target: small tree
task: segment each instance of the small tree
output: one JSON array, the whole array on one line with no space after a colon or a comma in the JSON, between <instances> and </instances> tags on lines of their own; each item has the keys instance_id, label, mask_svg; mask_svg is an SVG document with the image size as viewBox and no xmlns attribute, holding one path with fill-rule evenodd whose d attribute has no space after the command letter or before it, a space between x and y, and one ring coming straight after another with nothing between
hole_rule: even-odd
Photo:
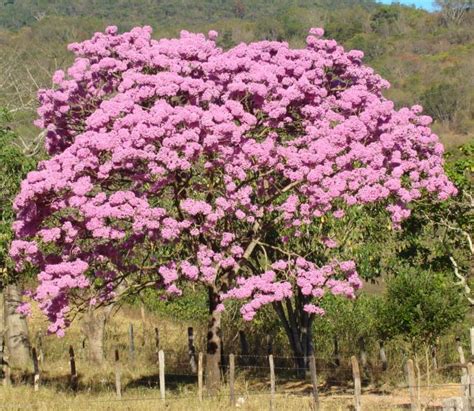
<instances>
[{"instance_id":1,"label":"small tree","mask_svg":"<svg viewBox=\"0 0 474 411\"><path fill-rule=\"evenodd\" d=\"M440 84L434 85L429 88L421 95L420 100L428 115L441 122L450 123L455 121L457 116L463 107L465 97L461 89L458 85L447 83L442 83Z\"/></svg>"},{"instance_id":2,"label":"small tree","mask_svg":"<svg viewBox=\"0 0 474 411\"><path fill-rule=\"evenodd\" d=\"M5 340L9 355L10 366L19 367L26 367L29 362L29 341L27 324L24 313L18 313L17 309L21 306L21 292L19 287L15 282L15 277L11 275L12 265L8 253L13 234L11 227L14 217L14 213L12 209L12 202L19 189L20 183L27 173L34 168L35 162L32 158L25 155L22 149L17 145L17 138L7 125L11 118L8 111L0 108L0 293L5 295L0 300L4 302L0 307L1 313L0 317L2 334L5 325Z\"/></svg>"},{"instance_id":3,"label":"small tree","mask_svg":"<svg viewBox=\"0 0 474 411\"><path fill-rule=\"evenodd\" d=\"M470 142L447 153L445 166L446 172L458 188L458 195L443 203L436 204L428 201L418 201L413 210L412 214L403 224L403 231L397 232L395 238L397 244L396 259L414 268L439 272L451 272L455 275L451 279L459 285L468 302L474 305L474 297L472 291L473 272L472 267L472 259L474 255L474 249L472 235L474 218L473 220L474 200L473 196L474 148L474 143ZM393 271L397 272L397 267L393 267Z\"/></svg>"},{"instance_id":4,"label":"small tree","mask_svg":"<svg viewBox=\"0 0 474 411\"><path fill-rule=\"evenodd\" d=\"M374 13L371 17L370 28L375 32L380 35L388 36L393 30L394 25L399 21L400 14L399 10L393 6L380 6Z\"/></svg>"},{"instance_id":5,"label":"small tree","mask_svg":"<svg viewBox=\"0 0 474 411\"><path fill-rule=\"evenodd\" d=\"M441 11L443 15L445 22L448 23L460 24L463 20L466 14L471 11L474 6L473 0L435 0L434 3Z\"/></svg>"},{"instance_id":6,"label":"small tree","mask_svg":"<svg viewBox=\"0 0 474 411\"><path fill-rule=\"evenodd\" d=\"M380 326L389 337L400 336L410 343L411 348L414 353L423 345L429 346L435 344L437 338L443 336L457 324L464 320L468 305L463 297L459 286L453 284L452 280L444 274L410 268L401 271L389 280L384 298L384 304L379 307Z\"/></svg>"}]
</instances>

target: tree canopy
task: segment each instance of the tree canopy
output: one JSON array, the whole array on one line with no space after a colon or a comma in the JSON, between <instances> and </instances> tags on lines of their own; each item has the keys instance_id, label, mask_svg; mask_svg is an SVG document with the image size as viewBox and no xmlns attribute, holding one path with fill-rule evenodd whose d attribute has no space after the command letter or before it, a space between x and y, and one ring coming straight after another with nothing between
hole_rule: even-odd
<instances>
[{"instance_id":1,"label":"tree canopy","mask_svg":"<svg viewBox=\"0 0 474 411\"><path fill-rule=\"evenodd\" d=\"M39 285L34 295L51 320L50 331L60 333L67 327L70 300L76 298L92 306L114 298L120 284L130 293L147 287L159 287L169 294L180 294L181 281L199 281L211 289L211 310L222 311L225 298L248 299L241 311L244 318L251 320L260 307L302 294L303 311L310 315L322 313L316 302L327 292L353 297L360 284L354 262L331 258L324 262L295 252L294 239L310 240L316 236L310 229L314 222L345 218L347 209L382 203L396 228L410 213L407 204L427 193L444 200L457 191L444 174L442 163L443 148L429 127L431 119L421 114L421 106L395 110L393 103L381 95L388 83L363 64L361 51L346 52L333 40L322 40L322 29L311 29L305 49L291 49L287 43L265 41L240 45L226 52L215 46L216 32L211 31L208 37L183 31L179 39L153 41L149 26L118 35L116 27L109 27L105 33L98 33L90 40L69 46L77 57L67 74L58 70L53 77L55 88L41 91L38 125L47 130L46 145L53 158L40 163L37 171L29 173L15 202L17 217L14 227L17 237L10 250L20 269L29 262L39 270ZM320 234L316 239L327 248L329 257L335 241Z\"/></svg>"}]
</instances>

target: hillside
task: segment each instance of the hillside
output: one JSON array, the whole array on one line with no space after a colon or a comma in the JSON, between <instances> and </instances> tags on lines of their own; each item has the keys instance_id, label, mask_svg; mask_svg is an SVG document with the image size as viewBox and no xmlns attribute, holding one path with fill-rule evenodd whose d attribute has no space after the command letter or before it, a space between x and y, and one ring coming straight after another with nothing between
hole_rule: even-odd
<instances>
[{"instance_id":1,"label":"hillside","mask_svg":"<svg viewBox=\"0 0 474 411\"><path fill-rule=\"evenodd\" d=\"M277 17L284 14L292 8L310 9L321 12L326 12L333 9L350 8L355 4L369 10L376 8L375 0L315 0L295 0L202 0L198 2L190 0L161 0L157 1L143 0L78 0L73 2L66 0L41 1L35 0L8 0L0 8L0 25L10 29L16 29L31 25L36 21L48 16L79 17L96 18L108 21L113 21L124 29L145 24L170 28L177 24L184 26L206 23L214 23L224 19L238 18L247 21L253 21L266 17Z\"/></svg>"},{"instance_id":2,"label":"hillside","mask_svg":"<svg viewBox=\"0 0 474 411\"><path fill-rule=\"evenodd\" d=\"M362 49L365 53L365 61L391 82L392 86L386 95L401 106L422 103L426 111L436 119L435 129L450 149L469 139L474 130L473 110L474 84L471 68L474 63L474 13L468 11L460 21L450 21L444 13L430 13L401 5L384 6L369 0L354 1L266 0L251 1L247 0L163 1L136 0L132 1L89 0L69 1L9 0L0 5L0 104L16 111L13 127L24 137L31 138L38 132L31 124L36 106L35 93L37 88L50 84L51 75L56 69L67 66L72 58L65 48L68 43L89 38L93 32L103 30L107 25L116 24L123 31L137 25L152 25L156 38L176 36L181 29L204 32L214 29L220 32L218 42L222 47L228 48L238 43L264 39L288 40L292 46L303 46L308 28L316 26L325 27L327 37L334 38L349 48Z\"/></svg>"}]
</instances>

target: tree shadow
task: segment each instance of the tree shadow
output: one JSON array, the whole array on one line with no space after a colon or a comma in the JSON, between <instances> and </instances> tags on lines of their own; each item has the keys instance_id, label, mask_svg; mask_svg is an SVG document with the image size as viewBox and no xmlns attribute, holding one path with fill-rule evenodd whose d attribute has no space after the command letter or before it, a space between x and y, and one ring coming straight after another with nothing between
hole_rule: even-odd
<instances>
[{"instance_id":1,"label":"tree shadow","mask_svg":"<svg viewBox=\"0 0 474 411\"><path fill-rule=\"evenodd\" d=\"M186 374L182 375L178 374L171 374L165 374L165 381L166 389L175 390L184 385L197 385L197 376L195 375ZM138 388L159 388L160 385L159 380L159 374L152 374L135 379L129 382L123 389Z\"/></svg>"}]
</instances>

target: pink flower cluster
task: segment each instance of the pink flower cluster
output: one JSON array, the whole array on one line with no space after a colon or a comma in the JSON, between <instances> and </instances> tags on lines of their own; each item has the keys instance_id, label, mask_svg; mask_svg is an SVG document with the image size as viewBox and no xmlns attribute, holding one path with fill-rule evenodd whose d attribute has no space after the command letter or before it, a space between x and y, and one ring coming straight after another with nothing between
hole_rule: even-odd
<instances>
[{"instance_id":1,"label":"pink flower cluster","mask_svg":"<svg viewBox=\"0 0 474 411\"><path fill-rule=\"evenodd\" d=\"M49 264L45 266L44 271L40 272L38 276L40 283L34 294L34 298L41 302L40 309L47 314L50 324L47 331L62 336L65 328L68 324L66 316L69 311L69 303L68 294L70 290L77 289L84 289L90 287L90 280L84 275L88 268L88 263L78 259L70 262L63 262L55 264Z\"/></svg>"},{"instance_id":2,"label":"pink flower cluster","mask_svg":"<svg viewBox=\"0 0 474 411\"><path fill-rule=\"evenodd\" d=\"M355 298L355 291L361 287L362 283L356 271L354 261L335 262L319 267L301 257L287 261L277 260L272 265L272 270L267 271L260 275L249 277L238 277L236 287L221 295L222 300L230 299L251 300L242 306L241 312L245 320L252 320L260 308L265 305L293 297L295 288L299 290L308 302L303 309L310 314L324 315L324 310L310 301L318 302L327 292L337 295L342 295L348 298Z\"/></svg>"},{"instance_id":3,"label":"pink flower cluster","mask_svg":"<svg viewBox=\"0 0 474 411\"><path fill-rule=\"evenodd\" d=\"M98 286L93 280L103 271L127 273L132 281L142 281L142 264L156 268L146 272L170 293L179 294L181 281L200 281L220 287L222 277L238 270L254 231L266 226L285 231L285 235L302 235L304 226L325 215L343 219L345 207L378 202L385 205L396 226L409 214L408 203L430 193L443 200L456 192L443 171L442 146L429 127L431 119L421 114L419 106L397 110L381 93L389 84L362 63L362 52L345 50L334 41L321 39L322 29L312 29L304 49L291 49L287 43L265 41L239 45L226 52L215 46L215 32L205 35L182 32L179 39L152 40L149 26L119 35L115 26L98 33L90 40L69 46L77 58L67 72L58 71L53 77L55 88L40 91L37 125L46 130L46 146L52 157L27 176L15 201L17 217L11 254L20 269L26 261L39 267L40 284L35 296L52 319L54 332L64 329L69 295L87 286L105 299L103 292L113 293L113 278ZM287 280L277 280L278 268L230 283L225 295L251 300L243 315L250 319L258 307L275 299L288 298L296 287L318 299L322 284L333 293L351 297L358 286L357 274L339 281L335 272L349 273L337 264L318 268L308 260L303 264L295 262ZM54 266L62 267L53 277L55 282L43 275ZM309 302L305 309L311 313L321 313ZM78 260L84 263L79 274L74 272ZM328 248L338 246L333 240L326 240ZM69 278L64 284L57 285L61 276Z\"/></svg>"},{"instance_id":4,"label":"pink flower cluster","mask_svg":"<svg viewBox=\"0 0 474 411\"><path fill-rule=\"evenodd\" d=\"M252 320L258 310L264 305L283 300L292 296L292 284L288 281L276 281L276 273L270 270L265 272L261 275L258 275L247 278L239 277L236 282L236 286L228 292L221 295L222 300L230 299L232 298L242 300L250 299L251 301L243 305L240 311L244 319L249 321Z\"/></svg>"}]
</instances>

